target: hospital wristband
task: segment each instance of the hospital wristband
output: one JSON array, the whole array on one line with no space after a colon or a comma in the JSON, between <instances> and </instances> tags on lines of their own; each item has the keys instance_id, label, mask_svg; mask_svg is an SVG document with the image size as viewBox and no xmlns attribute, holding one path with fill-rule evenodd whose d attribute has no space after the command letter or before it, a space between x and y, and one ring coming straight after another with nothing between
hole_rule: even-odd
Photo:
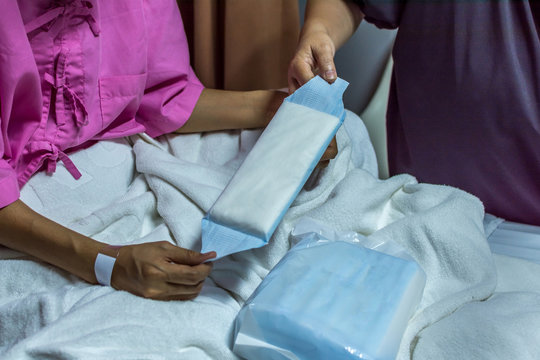
<instances>
[{"instance_id":1,"label":"hospital wristband","mask_svg":"<svg viewBox=\"0 0 540 360\"><path fill-rule=\"evenodd\" d=\"M119 251L122 246L115 246L109 245L99 251L95 261L94 268L95 275L98 283L104 286L111 286L111 280L113 268L119 253ZM115 250L115 257L105 254L105 252L109 253L111 252L106 250Z\"/></svg>"}]
</instances>

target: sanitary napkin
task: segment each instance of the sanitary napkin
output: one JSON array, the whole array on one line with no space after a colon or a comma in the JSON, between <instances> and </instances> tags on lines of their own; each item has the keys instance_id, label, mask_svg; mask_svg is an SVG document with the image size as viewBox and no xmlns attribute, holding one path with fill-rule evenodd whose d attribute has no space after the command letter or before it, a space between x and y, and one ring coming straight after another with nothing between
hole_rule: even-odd
<instances>
[{"instance_id":1,"label":"sanitary napkin","mask_svg":"<svg viewBox=\"0 0 540 360\"><path fill-rule=\"evenodd\" d=\"M349 83L339 78L333 84L329 84L320 77L315 77L287 98L283 103L223 192L202 221L202 252L215 251L218 258L234 253L263 246L267 243L289 207L305 183L344 120L345 112L341 96Z\"/></svg>"},{"instance_id":2,"label":"sanitary napkin","mask_svg":"<svg viewBox=\"0 0 540 360\"><path fill-rule=\"evenodd\" d=\"M310 220L305 220L293 230L293 236L302 239L272 270L244 305L236 318L234 352L245 359L368 359L387 360L394 359L409 319L420 302L425 284L425 275L419 266L395 243L377 243L356 233L336 233ZM396 256L369 249L363 245L383 250Z\"/></svg>"}]
</instances>

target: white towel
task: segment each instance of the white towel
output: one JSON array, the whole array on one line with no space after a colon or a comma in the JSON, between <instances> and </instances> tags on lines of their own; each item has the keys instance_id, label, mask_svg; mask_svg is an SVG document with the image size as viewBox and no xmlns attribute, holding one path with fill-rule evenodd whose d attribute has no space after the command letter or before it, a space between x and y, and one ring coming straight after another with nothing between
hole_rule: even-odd
<instances>
[{"instance_id":1,"label":"white towel","mask_svg":"<svg viewBox=\"0 0 540 360\"><path fill-rule=\"evenodd\" d=\"M209 279L198 299L187 302L163 302L148 300L106 287L90 285L63 271L0 247L0 311L0 358L5 359L41 359L46 357L88 359L178 359L236 359L231 350L233 322L242 302L258 284L262 278L288 248L288 234L283 228L276 244L258 255L243 255L237 260L230 259L216 265L215 278L237 292L234 297ZM84 175L80 182L74 181L60 164L54 176L39 173L23 189L23 199L36 210L71 228L108 243L121 244L166 240L197 250L200 246L200 220L215 200L257 138L259 131L244 131L163 137L159 143L149 140L152 144L140 142L135 147L139 172L135 172L134 153L125 141L102 142L70 156ZM349 139L344 130L338 136L341 152L337 159L321 174L320 185L300 196L295 207L297 212L304 206L311 208L324 202L325 196L353 165L350 160L351 150ZM376 164L366 132L356 134L367 154L357 162L376 174ZM254 264L250 269L240 269L246 263ZM352 115L350 121L357 121L362 129L360 120Z\"/></svg>"},{"instance_id":2,"label":"white towel","mask_svg":"<svg viewBox=\"0 0 540 360\"><path fill-rule=\"evenodd\" d=\"M0 358L8 359L76 358L81 359L236 359L231 350L233 321L242 303L290 247L289 233L299 217L308 215L340 230L358 231L366 235L396 241L403 245L428 274L425 295L416 314L411 320L402 341L399 359L430 359L457 358L539 358L538 320L540 284L534 280L539 271L528 264L496 259L502 281L495 296L496 270L484 235L482 206L476 198L453 188L416 183L414 178L403 174L384 181L376 179L376 160L365 129L358 118L350 114L338 136L339 155L327 168L311 179L309 188L300 193L266 247L233 255L218 261L200 296L193 302L161 302L148 300L102 286L92 286L63 271L0 248L0 307ZM70 156L84 175L79 183L66 176L61 164L53 177L38 173L23 190L23 198L37 210L70 227L101 240L118 244L165 240L196 250L200 249L200 219L215 200L258 136L257 131L168 136L157 142L138 141L134 148L138 172L134 169L132 149L123 142L104 142ZM355 121L361 130L349 139L347 121ZM484 356L475 349L487 349Z\"/></svg>"},{"instance_id":3,"label":"white towel","mask_svg":"<svg viewBox=\"0 0 540 360\"><path fill-rule=\"evenodd\" d=\"M497 269L498 280L496 292L485 301L475 301L466 303L454 313L420 332L414 354L415 358L424 359L510 359L531 360L540 358L540 265L521 259L495 254L494 259Z\"/></svg>"},{"instance_id":4,"label":"white towel","mask_svg":"<svg viewBox=\"0 0 540 360\"><path fill-rule=\"evenodd\" d=\"M345 131L339 131L340 155L322 175L315 189L302 192L293 204L267 246L233 255L218 261L211 276L217 284L231 292L240 303L245 301L265 275L289 249L289 232L299 217L306 215L322 221L340 230L352 230L368 235L398 242L405 247L424 269L427 274L425 294L419 309L406 331L399 356L405 358L413 351L420 331L452 313L465 303L476 300L484 300L492 294L496 284L496 272L484 234L483 221L483 206L477 198L451 187L420 184L411 176L400 175L381 182L368 171L354 168L351 158L351 145ZM176 158L156 145L140 141L135 146L138 170L145 174L157 198L158 210L180 245L197 248L200 236L200 219L212 204L234 169L228 172L217 164L208 167L208 161L195 163L183 159L183 154L190 151L182 146L182 138L168 138L169 146L178 154Z\"/></svg>"},{"instance_id":5,"label":"white towel","mask_svg":"<svg viewBox=\"0 0 540 360\"><path fill-rule=\"evenodd\" d=\"M483 233L483 207L477 198L454 188L416 183L415 179L406 175L397 176L384 181L377 180L362 170L353 170L335 189L326 203L306 215L314 218L331 223L339 230L352 230L381 240L394 241L405 247L426 272L427 280L424 295L418 311L410 323L403 338L399 358L406 359L413 350L418 332L448 315L469 301L482 300L490 296L496 286L496 275L490 252Z\"/></svg>"},{"instance_id":6,"label":"white towel","mask_svg":"<svg viewBox=\"0 0 540 360\"><path fill-rule=\"evenodd\" d=\"M107 287L91 285L59 269L0 247L0 291L0 358L13 360L53 358L98 359L230 359L235 358L229 347L232 323L240 305L225 291L215 286L211 280L207 281L200 296L193 302L165 302L149 300ZM142 175L136 175L133 150L125 140L99 143L90 148L70 156L83 174L80 184L69 176L61 164L53 176L41 173L32 178L22 191L22 199L38 211L69 227L100 240L115 244L125 244L149 241L174 240L157 212L155 197ZM103 186L103 179L108 186Z\"/></svg>"}]
</instances>

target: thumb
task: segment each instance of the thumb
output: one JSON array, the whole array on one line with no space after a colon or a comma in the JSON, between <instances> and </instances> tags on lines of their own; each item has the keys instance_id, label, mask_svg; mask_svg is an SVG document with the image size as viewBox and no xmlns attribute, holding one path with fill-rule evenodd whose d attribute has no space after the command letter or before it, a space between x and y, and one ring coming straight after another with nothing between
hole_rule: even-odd
<instances>
[{"instance_id":1,"label":"thumb","mask_svg":"<svg viewBox=\"0 0 540 360\"><path fill-rule=\"evenodd\" d=\"M329 83L333 83L337 78L337 73L333 59L334 55L333 49L329 46L322 46L314 52L315 57L316 61L319 71L319 75Z\"/></svg>"},{"instance_id":2,"label":"thumb","mask_svg":"<svg viewBox=\"0 0 540 360\"><path fill-rule=\"evenodd\" d=\"M216 252L201 253L194 251L178 247L175 246L172 250L168 252L168 258L175 263L193 266L198 265L204 262L216 257Z\"/></svg>"}]
</instances>

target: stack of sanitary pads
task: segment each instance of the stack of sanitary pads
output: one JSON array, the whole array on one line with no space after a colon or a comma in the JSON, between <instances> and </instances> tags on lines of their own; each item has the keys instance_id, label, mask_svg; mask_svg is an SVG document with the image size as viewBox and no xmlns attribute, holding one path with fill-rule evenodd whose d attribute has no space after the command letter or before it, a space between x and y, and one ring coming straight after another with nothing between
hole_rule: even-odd
<instances>
[{"instance_id":1,"label":"stack of sanitary pads","mask_svg":"<svg viewBox=\"0 0 540 360\"><path fill-rule=\"evenodd\" d=\"M416 262L382 253L348 241L328 240L315 231L292 248L289 252L268 275L240 311L236 319L234 352L241 356L250 359L394 359L409 319L420 301L425 284L425 275Z\"/></svg>"}]
</instances>

